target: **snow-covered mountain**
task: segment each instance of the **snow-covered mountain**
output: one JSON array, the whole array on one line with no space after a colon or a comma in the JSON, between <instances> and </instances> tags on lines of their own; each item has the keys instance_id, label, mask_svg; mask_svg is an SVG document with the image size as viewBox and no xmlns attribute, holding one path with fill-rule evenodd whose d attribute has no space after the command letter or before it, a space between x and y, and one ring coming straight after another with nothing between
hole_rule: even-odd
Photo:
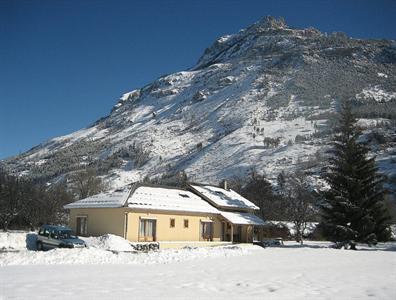
<instances>
[{"instance_id":1,"label":"snow-covered mountain","mask_svg":"<svg viewBox=\"0 0 396 300\"><path fill-rule=\"evenodd\" d=\"M395 130L396 108L396 42L388 40L368 40L352 39L342 33L324 34L313 28L303 29L289 28L283 20L268 17L237 33L221 37L205 51L195 66L188 70L160 77L155 82L123 95L107 117L100 119L91 126L70 134L52 139L39 145L24 153L2 162L13 172L49 181L53 181L87 166L93 166L114 188L147 177L184 170L192 181L218 182L222 179L248 174L253 168L273 178L282 170L301 168L308 170L315 177L323 162L323 153L329 141L329 134L334 123L334 114L341 99L353 100L361 123L367 129L364 137L371 146L382 171L387 174L390 181L396 181L396 146Z\"/></svg>"}]
</instances>

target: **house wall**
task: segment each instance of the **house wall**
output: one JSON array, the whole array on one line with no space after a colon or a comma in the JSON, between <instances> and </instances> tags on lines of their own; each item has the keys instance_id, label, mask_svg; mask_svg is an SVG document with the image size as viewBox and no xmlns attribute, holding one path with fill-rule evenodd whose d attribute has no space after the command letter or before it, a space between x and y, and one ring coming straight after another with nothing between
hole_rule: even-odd
<instances>
[{"instance_id":1,"label":"house wall","mask_svg":"<svg viewBox=\"0 0 396 300\"><path fill-rule=\"evenodd\" d=\"M70 212L69 227L76 231L76 218L79 216L87 216L87 231L89 236L97 236L105 234L112 234L124 237L124 216L125 208L82 208L80 209L71 209Z\"/></svg>"},{"instance_id":2,"label":"house wall","mask_svg":"<svg viewBox=\"0 0 396 300\"><path fill-rule=\"evenodd\" d=\"M221 241L222 233L221 222L217 216L203 215L188 213L177 213L171 212L167 213L162 211L130 211L128 214L127 239L131 241L139 241L139 224L141 218L152 218L156 220L156 241L198 241L202 240L200 234L201 221L212 221L213 227L213 241ZM175 228L170 228L170 220L175 218ZM189 224L188 228L184 228L184 220L188 218Z\"/></svg>"},{"instance_id":3,"label":"house wall","mask_svg":"<svg viewBox=\"0 0 396 300\"><path fill-rule=\"evenodd\" d=\"M79 209L70 209L69 227L76 231L76 218L80 216L87 216L87 235L92 236L97 236L109 233L124 237L126 216L127 216L126 237L131 242L139 242L139 228L140 218L151 218L156 219L156 241L201 241L201 221L212 221L213 227L213 241L221 241L222 237L222 229L219 217L207 214L181 213L158 211L133 211L127 208L83 208ZM175 228L170 227L170 219L175 219ZM189 219L189 224L188 228L184 228L184 220Z\"/></svg>"}]
</instances>

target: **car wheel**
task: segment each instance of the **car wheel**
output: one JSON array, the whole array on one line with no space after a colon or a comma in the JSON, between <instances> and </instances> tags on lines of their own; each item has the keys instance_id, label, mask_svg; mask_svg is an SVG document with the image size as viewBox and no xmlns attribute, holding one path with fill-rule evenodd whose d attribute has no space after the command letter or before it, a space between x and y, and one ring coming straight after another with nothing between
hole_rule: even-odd
<instances>
[{"instance_id":1,"label":"car wheel","mask_svg":"<svg viewBox=\"0 0 396 300\"><path fill-rule=\"evenodd\" d=\"M36 247L38 252L39 251L43 251L43 244L41 242L37 242Z\"/></svg>"}]
</instances>

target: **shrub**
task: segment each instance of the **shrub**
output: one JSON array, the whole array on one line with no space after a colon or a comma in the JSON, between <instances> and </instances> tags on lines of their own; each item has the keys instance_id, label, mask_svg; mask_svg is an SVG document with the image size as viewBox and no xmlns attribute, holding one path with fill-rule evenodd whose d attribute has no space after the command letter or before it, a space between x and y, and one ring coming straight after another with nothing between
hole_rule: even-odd
<instances>
[{"instance_id":1,"label":"shrub","mask_svg":"<svg viewBox=\"0 0 396 300\"><path fill-rule=\"evenodd\" d=\"M274 138L269 137L265 137L263 141L265 147L270 148L274 148L278 147L281 139L280 137Z\"/></svg>"}]
</instances>

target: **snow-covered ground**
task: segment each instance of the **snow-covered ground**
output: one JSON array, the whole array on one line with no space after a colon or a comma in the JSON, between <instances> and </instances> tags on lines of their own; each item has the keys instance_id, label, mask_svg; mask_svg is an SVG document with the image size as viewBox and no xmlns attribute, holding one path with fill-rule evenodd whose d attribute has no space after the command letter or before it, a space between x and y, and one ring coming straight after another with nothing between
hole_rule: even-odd
<instances>
[{"instance_id":1,"label":"snow-covered ground","mask_svg":"<svg viewBox=\"0 0 396 300\"><path fill-rule=\"evenodd\" d=\"M121 238L110 236L88 239L89 249L59 249L43 252L30 251L23 248L23 232L7 234L0 233L0 249L16 249L20 251L0 253L0 299L113 299L192 298L286 299L396 299L396 243L382 244L374 248L363 247L358 251L330 249L327 242L309 242L302 247L293 242L286 242L284 247L263 249L257 246L236 246L205 248L192 248L176 250L165 250L149 253L115 253L104 249L118 249L126 247Z\"/></svg>"}]
</instances>

